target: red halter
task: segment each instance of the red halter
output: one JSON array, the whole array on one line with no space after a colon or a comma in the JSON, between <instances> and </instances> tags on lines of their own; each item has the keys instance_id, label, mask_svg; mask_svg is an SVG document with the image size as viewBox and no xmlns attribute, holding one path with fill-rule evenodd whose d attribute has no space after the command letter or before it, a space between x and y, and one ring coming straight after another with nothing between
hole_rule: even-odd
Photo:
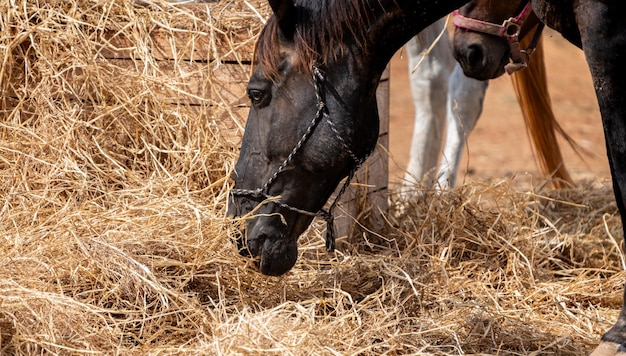
<instances>
[{"instance_id":1,"label":"red halter","mask_svg":"<svg viewBox=\"0 0 626 356\"><path fill-rule=\"evenodd\" d=\"M457 28L489 34L505 38L508 42L510 47L512 63L507 64L505 67L506 73L511 74L516 71L527 67L530 57L536 46L544 26L542 22L539 24L531 42L526 50L521 50L519 40L519 35L524 22L532 11L532 6L530 0L519 14L506 20L500 25L476 19L466 17L462 15L456 9L453 13L453 23Z\"/></svg>"}]
</instances>

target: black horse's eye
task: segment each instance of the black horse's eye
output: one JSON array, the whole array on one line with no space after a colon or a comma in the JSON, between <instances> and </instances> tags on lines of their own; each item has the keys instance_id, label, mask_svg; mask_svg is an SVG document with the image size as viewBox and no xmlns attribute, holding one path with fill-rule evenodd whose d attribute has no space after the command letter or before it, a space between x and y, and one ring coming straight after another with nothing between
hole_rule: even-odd
<instances>
[{"instance_id":1,"label":"black horse's eye","mask_svg":"<svg viewBox=\"0 0 626 356\"><path fill-rule=\"evenodd\" d=\"M253 103L260 103L263 98L264 94L262 90L254 89L249 89L248 92L248 96Z\"/></svg>"}]
</instances>

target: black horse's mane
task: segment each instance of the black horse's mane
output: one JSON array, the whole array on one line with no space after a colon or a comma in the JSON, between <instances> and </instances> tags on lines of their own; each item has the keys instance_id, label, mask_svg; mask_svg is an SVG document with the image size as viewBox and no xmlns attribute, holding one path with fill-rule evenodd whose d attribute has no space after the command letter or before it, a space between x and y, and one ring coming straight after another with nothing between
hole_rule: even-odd
<instances>
[{"instance_id":1,"label":"black horse's mane","mask_svg":"<svg viewBox=\"0 0 626 356\"><path fill-rule=\"evenodd\" d=\"M313 64L323 65L341 56L344 52L348 43L355 45L358 50L362 50L366 43L367 31L375 20L374 11L381 8L380 0L301 0L296 3L295 31L293 35L293 44L296 55L297 67L306 72L310 71ZM266 76L276 79L279 75L278 65L284 48L281 48L281 33L276 16L271 16L263 29L257 42L255 53L255 62L260 65Z\"/></svg>"}]
</instances>

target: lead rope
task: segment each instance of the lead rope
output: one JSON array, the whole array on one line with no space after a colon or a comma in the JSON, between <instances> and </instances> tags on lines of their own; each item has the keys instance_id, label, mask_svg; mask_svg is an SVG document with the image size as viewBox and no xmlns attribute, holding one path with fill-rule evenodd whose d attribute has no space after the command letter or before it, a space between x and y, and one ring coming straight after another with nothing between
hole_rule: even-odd
<instances>
[{"instance_id":1,"label":"lead rope","mask_svg":"<svg viewBox=\"0 0 626 356\"><path fill-rule=\"evenodd\" d=\"M511 50L511 58L514 62L509 63L504 67L507 74L511 75L513 73L522 69L526 68L529 64L531 55L533 54L540 38L543 30L545 26L543 23L539 22L536 27L535 32L527 49L523 50L521 49L518 37L516 34L515 40L508 39Z\"/></svg>"}]
</instances>

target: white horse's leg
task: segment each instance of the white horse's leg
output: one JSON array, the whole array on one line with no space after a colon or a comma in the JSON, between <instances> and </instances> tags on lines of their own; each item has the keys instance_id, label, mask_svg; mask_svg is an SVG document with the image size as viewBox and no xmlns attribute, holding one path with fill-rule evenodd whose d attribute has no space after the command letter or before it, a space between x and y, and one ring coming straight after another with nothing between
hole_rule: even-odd
<instances>
[{"instance_id":1,"label":"white horse's leg","mask_svg":"<svg viewBox=\"0 0 626 356\"><path fill-rule=\"evenodd\" d=\"M428 55L424 53L441 33L445 25L445 18L434 23L408 42L405 48L408 55L411 87L415 110L415 120L409 162L404 180L404 185L407 191L410 186L423 181L427 185L432 185L436 182L437 176L436 170L440 154L445 122L446 100L448 88L448 79L455 63L450 42L447 31L443 33L440 40L434 47ZM420 61L420 65L413 71Z\"/></svg>"},{"instance_id":2,"label":"white horse's leg","mask_svg":"<svg viewBox=\"0 0 626 356\"><path fill-rule=\"evenodd\" d=\"M465 76L459 64L457 63L452 74L449 79L449 89L447 107L447 134L441 162L440 171L438 180L440 188L454 187L456 180L460 163L467 137L475 127L482 110L485 93L488 85L488 81L479 81Z\"/></svg>"}]
</instances>

